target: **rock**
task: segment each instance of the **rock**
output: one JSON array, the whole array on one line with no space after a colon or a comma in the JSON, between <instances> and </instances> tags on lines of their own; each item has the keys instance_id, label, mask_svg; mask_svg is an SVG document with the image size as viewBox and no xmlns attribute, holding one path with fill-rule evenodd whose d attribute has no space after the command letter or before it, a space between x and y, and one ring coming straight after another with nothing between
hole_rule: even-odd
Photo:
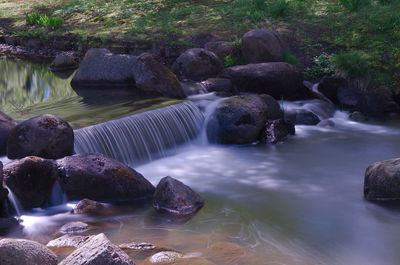
<instances>
[{"instance_id":1,"label":"rock","mask_svg":"<svg viewBox=\"0 0 400 265\"><path fill-rule=\"evenodd\" d=\"M168 248L156 246L150 243L137 243L134 242L130 243L125 243L118 246L133 260L135 260L135 262L142 261L152 256L157 253L165 251L169 251L176 252L176 251L170 248Z\"/></svg>"},{"instance_id":2,"label":"rock","mask_svg":"<svg viewBox=\"0 0 400 265\"><path fill-rule=\"evenodd\" d=\"M364 183L364 195L367 200L375 201L400 200L400 158L395 158L397 159L393 159L380 162L376 162L372 164L366 169Z\"/></svg>"},{"instance_id":3,"label":"rock","mask_svg":"<svg viewBox=\"0 0 400 265\"><path fill-rule=\"evenodd\" d=\"M289 110L285 112L285 118L298 125L315 125L319 123L320 119L313 113L304 109L292 109L294 110Z\"/></svg>"},{"instance_id":4,"label":"rock","mask_svg":"<svg viewBox=\"0 0 400 265\"><path fill-rule=\"evenodd\" d=\"M338 90L341 86L342 88L347 87L347 82L344 78L336 76L324 76L321 80L318 85L318 91L325 95L328 99L337 104L338 102L337 93L338 95Z\"/></svg>"},{"instance_id":5,"label":"rock","mask_svg":"<svg viewBox=\"0 0 400 265\"><path fill-rule=\"evenodd\" d=\"M4 113L0 111L0 156L6 155L7 146L7 142L10 131L14 128L17 124L13 119Z\"/></svg>"},{"instance_id":6,"label":"rock","mask_svg":"<svg viewBox=\"0 0 400 265\"><path fill-rule=\"evenodd\" d=\"M242 247L236 244L228 242L216 242L211 245L205 252L208 259L216 264L223 265L233 265L231 264L240 265L246 265L253 264L251 265L262 264L257 258Z\"/></svg>"},{"instance_id":7,"label":"rock","mask_svg":"<svg viewBox=\"0 0 400 265\"><path fill-rule=\"evenodd\" d=\"M151 256L148 260L143 263L146 264L166 264L173 263L178 259L183 257L184 256L180 253L171 251L162 251Z\"/></svg>"},{"instance_id":8,"label":"rock","mask_svg":"<svg viewBox=\"0 0 400 265\"><path fill-rule=\"evenodd\" d=\"M81 222L77 221L79 222L70 222L62 226L59 230L60 233L65 234L77 234L82 233L88 230L89 228L88 224Z\"/></svg>"},{"instance_id":9,"label":"rock","mask_svg":"<svg viewBox=\"0 0 400 265\"><path fill-rule=\"evenodd\" d=\"M210 142L214 143L229 144L248 144L257 141L261 132L264 127L267 120L275 120L283 117L283 114L277 101L268 95L243 95L228 98L219 103L215 111L211 116L207 124L207 136Z\"/></svg>"},{"instance_id":10,"label":"rock","mask_svg":"<svg viewBox=\"0 0 400 265\"><path fill-rule=\"evenodd\" d=\"M193 80L196 81L201 81L206 79L210 77L214 77L223 69L223 65L219 58L213 52L200 48L194 48L186 51L178 57L172 67L173 72L179 76L180 78Z\"/></svg>"},{"instance_id":11,"label":"rock","mask_svg":"<svg viewBox=\"0 0 400 265\"><path fill-rule=\"evenodd\" d=\"M256 29L250 31L243 35L241 48L242 54L244 58L247 63L277 62L281 61L284 53L287 49L286 45L287 46L281 37L278 32L270 30L264 29Z\"/></svg>"},{"instance_id":12,"label":"rock","mask_svg":"<svg viewBox=\"0 0 400 265\"><path fill-rule=\"evenodd\" d=\"M80 236L67 234L48 242L46 246L49 248L55 248L70 247L77 248L84 244L88 240L92 238L94 236Z\"/></svg>"},{"instance_id":13,"label":"rock","mask_svg":"<svg viewBox=\"0 0 400 265\"><path fill-rule=\"evenodd\" d=\"M75 208L74 208L72 213L77 214L97 215L103 215L110 214L112 211L107 205L102 203L87 199L83 199L76 204Z\"/></svg>"},{"instance_id":14,"label":"rock","mask_svg":"<svg viewBox=\"0 0 400 265\"><path fill-rule=\"evenodd\" d=\"M173 178L169 177L163 177L160 181L156 188L154 195L153 205L156 210L160 212L165 212L174 214L179 215L191 215L197 212L204 204L204 200L194 191L192 189L181 182Z\"/></svg>"},{"instance_id":15,"label":"rock","mask_svg":"<svg viewBox=\"0 0 400 265\"><path fill-rule=\"evenodd\" d=\"M155 60L153 56L147 53L141 55L137 57L123 54L113 54L107 49L92 48L86 54L71 82L72 87L86 86L101 87L128 87L137 88L136 93L142 93L150 95L177 98L184 98L185 96L178 80L175 75L165 66Z\"/></svg>"},{"instance_id":16,"label":"rock","mask_svg":"<svg viewBox=\"0 0 400 265\"><path fill-rule=\"evenodd\" d=\"M231 80L222 78L210 78L206 80L201 82L202 86L206 89L207 92L216 92L217 97L218 96L230 96L234 94L236 94Z\"/></svg>"},{"instance_id":17,"label":"rock","mask_svg":"<svg viewBox=\"0 0 400 265\"><path fill-rule=\"evenodd\" d=\"M127 200L134 200L152 198L155 189L152 184L144 178L141 174L119 162L102 154L94 153L83 153L63 158L57 161L60 173L60 184L70 200L77 200L85 198L93 200L110 200L114 201Z\"/></svg>"},{"instance_id":18,"label":"rock","mask_svg":"<svg viewBox=\"0 0 400 265\"><path fill-rule=\"evenodd\" d=\"M308 88L303 85L301 71L296 67L290 64L282 62L275 62L271 63L250 64L230 67L225 69L220 73L219 77L231 79L233 83L240 92L249 92L270 95L276 99L292 100L310 97L311 93Z\"/></svg>"},{"instance_id":19,"label":"rock","mask_svg":"<svg viewBox=\"0 0 400 265\"><path fill-rule=\"evenodd\" d=\"M362 113L358 111L356 111L352 112L349 116L349 120L350 119L357 122L364 122L368 120L368 117L367 117Z\"/></svg>"},{"instance_id":20,"label":"rock","mask_svg":"<svg viewBox=\"0 0 400 265\"><path fill-rule=\"evenodd\" d=\"M12 217L6 218L0 217L0 235L6 235L11 231L19 227L19 222L16 218ZM1 256L0 259L1 261Z\"/></svg>"},{"instance_id":21,"label":"rock","mask_svg":"<svg viewBox=\"0 0 400 265\"><path fill-rule=\"evenodd\" d=\"M130 259L128 255L119 248L112 244L103 233L92 237L89 239L82 245L78 248L62 261L59 265L107 265L134 265L134 262Z\"/></svg>"},{"instance_id":22,"label":"rock","mask_svg":"<svg viewBox=\"0 0 400 265\"><path fill-rule=\"evenodd\" d=\"M57 55L50 66L50 69L55 72L60 71L64 71L73 70L79 67L79 61L77 57L71 52L64 52L58 55Z\"/></svg>"},{"instance_id":23,"label":"rock","mask_svg":"<svg viewBox=\"0 0 400 265\"><path fill-rule=\"evenodd\" d=\"M44 206L50 197L53 186L58 177L58 173L57 166L54 160L40 158L31 156L7 164L4 168L4 183L14 194L25 209L40 207Z\"/></svg>"},{"instance_id":24,"label":"rock","mask_svg":"<svg viewBox=\"0 0 400 265\"><path fill-rule=\"evenodd\" d=\"M226 41L213 41L205 44L205 49L214 53L215 54L222 60L227 56L229 56L232 52L232 48L230 43Z\"/></svg>"},{"instance_id":25,"label":"rock","mask_svg":"<svg viewBox=\"0 0 400 265\"><path fill-rule=\"evenodd\" d=\"M289 133L288 126L283 119L276 119L278 120L267 121L265 127L262 131L261 138L260 136L260 141L263 143L272 143L274 144L285 141Z\"/></svg>"},{"instance_id":26,"label":"rock","mask_svg":"<svg viewBox=\"0 0 400 265\"><path fill-rule=\"evenodd\" d=\"M350 109L354 109L356 105L357 105L362 95L362 91L356 88L352 87L339 87L337 93L337 97L339 105L344 108Z\"/></svg>"},{"instance_id":27,"label":"rock","mask_svg":"<svg viewBox=\"0 0 400 265\"><path fill-rule=\"evenodd\" d=\"M57 256L44 246L36 242L28 240L22 239L2 239L0 242L0 264L15 265L56 265L57 263Z\"/></svg>"},{"instance_id":28,"label":"rock","mask_svg":"<svg viewBox=\"0 0 400 265\"><path fill-rule=\"evenodd\" d=\"M73 154L74 145L74 134L70 125L65 121L60 118L53 115L45 114L27 120L19 124L11 130L8 140L7 147L7 156L11 159L17 159L29 156L38 156L43 158L56 159Z\"/></svg>"},{"instance_id":29,"label":"rock","mask_svg":"<svg viewBox=\"0 0 400 265\"><path fill-rule=\"evenodd\" d=\"M3 217L7 217L9 216L8 205L8 193L9 193L7 189L3 187L3 165L1 161L0 162L0 218ZM0 223L0 227L2 226ZM1 227L0 229L1 231Z\"/></svg>"}]
</instances>

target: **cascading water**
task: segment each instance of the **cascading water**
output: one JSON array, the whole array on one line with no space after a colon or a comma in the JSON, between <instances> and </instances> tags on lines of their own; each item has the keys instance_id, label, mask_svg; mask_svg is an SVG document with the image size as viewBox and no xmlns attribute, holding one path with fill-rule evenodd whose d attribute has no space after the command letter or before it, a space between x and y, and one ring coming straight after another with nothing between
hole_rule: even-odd
<instances>
[{"instance_id":1,"label":"cascading water","mask_svg":"<svg viewBox=\"0 0 400 265\"><path fill-rule=\"evenodd\" d=\"M11 190L7 188L8 192L8 199L13 207L17 216L21 216L22 212L23 214L23 209L21 205L18 200L14 194Z\"/></svg>"},{"instance_id":2,"label":"cascading water","mask_svg":"<svg viewBox=\"0 0 400 265\"><path fill-rule=\"evenodd\" d=\"M191 102L186 102L174 105L141 113L76 130L75 131L75 153L92 152L102 153L122 162L131 165L135 165L150 161L160 157L164 157L171 153L174 148L195 138L200 133L204 119L203 114L197 106Z\"/></svg>"}]
</instances>

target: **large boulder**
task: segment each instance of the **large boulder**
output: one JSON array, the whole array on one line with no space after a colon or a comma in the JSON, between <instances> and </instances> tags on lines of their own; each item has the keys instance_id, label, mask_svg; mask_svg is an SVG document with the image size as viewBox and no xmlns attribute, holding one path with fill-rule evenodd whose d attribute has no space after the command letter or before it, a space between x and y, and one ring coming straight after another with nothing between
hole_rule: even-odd
<instances>
[{"instance_id":1,"label":"large boulder","mask_svg":"<svg viewBox=\"0 0 400 265\"><path fill-rule=\"evenodd\" d=\"M2 156L6 154L8 135L9 137L10 132L17 124L13 119L4 113L0 111L0 156Z\"/></svg>"},{"instance_id":2,"label":"large boulder","mask_svg":"<svg viewBox=\"0 0 400 265\"><path fill-rule=\"evenodd\" d=\"M153 206L157 211L170 213L180 215L190 215L196 213L199 209L203 207L204 201L198 194L189 187L181 182L173 178L169 177L162 178L157 186L154 196Z\"/></svg>"},{"instance_id":3,"label":"large boulder","mask_svg":"<svg viewBox=\"0 0 400 265\"><path fill-rule=\"evenodd\" d=\"M178 57L172 67L173 71L181 78L186 79L190 79L196 81L201 81L206 79L210 77L214 77L223 69L223 65L220 59L213 52L206 50L202 48L193 48L186 51Z\"/></svg>"},{"instance_id":4,"label":"large boulder","mask_svg":"<svg viewBox=\"0 0 400 265\"><path fill-rule=\"evenodd\" d=\"M29 156L38 156L43 158L56 159L73 154L74 144L74 135L73 130L67 122L60 118L49 114L45 114L27 120L19 124L11 130L8 140L7 147L7 156L11 159L17 159Z\"/></svg>"},{"instance_id":5,"label":"large boulder","mask_svg":"<svg viewBox=\"0 0 400 265\"><path fill-rule=\"evenodd\" d=\"M290 64L282 62L274 62L270 63L264 63L243 65L230 67L225 69L220 73L219 77L227 78L231 79L239 91L244 92L250 92L270 95L277 99L293 100L294 99L307 98L311 96L311 92L303 84L301 71L296 67Z\"/></svg>"},{"instance_id":6,"label":"large boulder","mask_svg":"<svg viewBox=\"0 0 400 265\"><path fill-rule=\"evenodd\" d=\"M396 200L400 200L400 158L395 158L397 159L393 159L380 162L376 162L372 164L366 169L364 183L364 195L367 200L374 201Z\"/></svg>"},{"instance_id":7,"label":"large boulder","mask_svg":"<svg viewBox=\"0 0 400 265\"><path fill-rule=\"evenodd\" d=\"M277 62L281 61L283 57L284 52L287 50L287 46L278 32L270 30L264 29L256 29L250 31L243 35L242 40L242 44L241 48L242 54L244 58L247 63Z\"/></svg>"},{"instance_id":8,"label":"large boulder","mask_svg":"<svg viewBox=\"0 0 400 265\"><path fill-rule=\"evenodd\" d=\"M215 111L208 120L207 127L207 135L210 142L226 144L248 144L258 140L261 131L264 127L267 120L275 120L283 117L283 113L277 101L270 96L266 95L242 95L228 98L219 103Z\"/></svg>"},{"instance_id":9,"label":"large boulder","mask_svg":"<svg viewBox=\"0 0 400 265\"><path fill-rule=\"evenodd\" d=\"M14 194L25 209L41 207L48 201L54 184L58 177L58 173L57 166L54 160L40 158L31 156L7 164L4 168L4 183Z\"/></svg>"},{"instance_id":10,"label":"large boulder","mask_svg":"<svg viewBox=\"0 0 400 265\"><path fill-rule=\"evenodd\" d=\"M0 240L0 264L9 265L57 265L57 258L54 253L44 246L36 242L28 240L20 239L10 239L9 238Z\"/></svg>"},{"instance_id":11,"label":"large boulder","mask_svg":"<svg viewBox=\"0 0 400 265\"><path fill-rule=\"evenodd\" d=\"M344 78L336 76L324 76L319 83L317 88L319 92L320 92L328 98L328 99L337 104L338 102L337 96L338 90L341 87L347 87L347 82Z\"/></svg>"},{"instance_id":12,"label":"large boulder","mask_svg":"<svg viewBox=\"0 0 400 265\"><path fill-rule=\"evenodd\" d=\"M119 248L111 243L108 239L104 234L99 234L88 239L85 243L81 245L73 252L58 265L111 265L134 265L134 262L130 259L128 255Z\"/></svg>"},{"instance_id":13,"label":"large boulder","mask_svg":"<svg viewBox=\"0 0 400 265\"><path fill-rule=\"evenodd\" d=\"M149 198L153 196L154 190L154 186L139 173L123 164L102 154L94 153L82 153L60 159L57 162L60 174L60 184L70 200L77 200L85 198L93 200L108 200L112 201L127 200L135 200Z\"/></svg>"},{"instance_id":14,"label":"large boulder","mask_svg":"<svg viewBox=\"0 0 400 265\"><path fill-rule=\"evenodd\" d=\"M106 49L93 48L87 52L76 73L70 84L75 87L83 86L104 87L113 87L117 86L137 88L137 93L141 93L158 96L162 96L176 98L184 98L185 96L178 80L174 73L165 66L155 60L153 56L147 53L141 55L137 57L123 54L114 54Z\"/></svg>"}]
</instances>

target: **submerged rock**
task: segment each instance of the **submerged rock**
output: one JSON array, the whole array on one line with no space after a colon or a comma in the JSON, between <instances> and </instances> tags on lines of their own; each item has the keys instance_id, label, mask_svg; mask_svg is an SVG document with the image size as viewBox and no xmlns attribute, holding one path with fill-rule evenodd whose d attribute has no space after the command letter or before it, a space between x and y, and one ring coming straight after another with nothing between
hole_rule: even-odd
<instances>
[{"instance_id":1,"label":"submerged rock","mask_svg":"<svg viewBox=\"0 0 400 265\"><path fill-rule=\"evenodd\" d=\"M287 50L287 46L278 32L270 30L264 29L256 29L250 31L243 35L242 40L241 48L242 54L244 58L247 63L277 62L282 61L283 55L286 50Z\"/></svg>"},{"instance_id":2,"label":"submerged rock","mask_svg":"<svg viewBox=\"0 0 400 265\"><path fill-rule=\"evenodd\" d=\"M400 200L400 158L395 158L397 159L393 159L380 162L376 162L372 164L366 169L364 183L364 195L367 200L373 201Z\"/></svg>"},{"instance_id":3,"label":"submerged rock","mask_svg":"<svg viewBox=\"0 0 400 265\"><path fill-rule=\"evenodd\" d=\"M8 140L7 147L7 156L11 159L17 159L29 156L37 156L45 158L56 159L73 154L74 134L72 128L67 122L60 118L49 114L45 114L27 120L19 124L11 130Z\"/></svg>"},{"instance_id":4,"label":"submerged rock","mask_svg":"<svg viewBox=\"0 0 400 265\"><path fill-rule=\"evenodd\" d=\"M4 168L4 183L16 196L21 204L25 209L41 207L48 201L54 184L58 177L58 173L57 166L54 160L40 158L31 156L7 164Z\"/></svg>"},{"instance_id":5,"label":"submerged rock","mask_svg":"<svg viewBox=\"0 0 400 265\"><path fill-rule=\"evenodd\" d=\"M274 62L270 63L265 63L242 65L230 67L225 69L220 73L219 77L231 79L232 81L239 91L244 92L249 92L270 95L276 99L292 100L296 99L307 98L311 96L310 91L302 84L302 75L300 69L290 64L282 62Z\"/></svg>"},{"instance_id":6,"label":"submerged rock","mask_svg":"<svg viewBox=\"0 0 400 265\"><path fill-rule=\"evenodd\" d=\"M229 98L219 103L215 111L211 116L207 125L207 134L209 141L213 143L230 144L248 144L257 141L261 132L264 127L267 120L275 120L283 117L283 113L277 101L268 95L243 95Z\"/></svg>"},{"instance_id":7,"label":"submerged rock","mask_svg":"<svg viewBox=\"0 0 400 265\"><path fill-rule=\"evenodd\" d=\"M169 177L165 177L160 180L158 185L154 194L154 198L153 205L156 210L160 212L166 212L178 215L191 215L197 212L204 204L204 200L194 191L189 187L181 182L173 178Z\"/></svg>"},{"instance_id":8,"label":"submerged rock","mask_svg":"<svg viewBox=\"0 0 400 265\"><path fill-rule=\"evenodd\" d=\"M310 111L302 109L292 109L294 110L289 110L285 112L285 117L288 121L289 120L295 124L302 125L314 125L319 124L320 120L317 115L316 115Z\"/></svg>"},{"instance_id":9,"label":"submerged rock","mask_svg":"<svg viewBox=\"0 0 400 265\"><path fill-rule=\"evenodd\" d=\"M116 246L112 244L104 234L100 234L90 238L82 245L73 252L60 263L60 265L98 265L102 264L106 265L134 265L134 263L129 257L129 256Z\"/></svg>"},{"instance_id":10,"label":"submerged rock","mask_svg":"<svg viewBox=\"0 0 400 265\"><path fill-rule=\"evenodd\" d=\"M77 234L82 233L88 230L89 228L88 224L79 221L77 222L70 222L62 226L59 230L60 233L65 234Z\"/></svg>"},{"instance_id":11,"label":"submerged rock","mask_svg":"<svg viewBox=\"0 0 400 265\"><path fill-rule=\"evenodd\" d=\"M267 122L264 129L263 130L261 135L260 140L263 143L271 143L275 144L281 142L282 142L287 139L287 136L289 133L288 125L286 123L283 119L276 119L278 120L267 121Z\"/></svg>"},{"instance_id":12,"label":"submerged rock","mask_svg":"<svg viewBox=\"0 0 400 265\"><path fill-rule=\"evenodd\" d=\"M85 198L93 200L109 200L113 201L130 200L148 199L152 197L155 189L153 185L148 181L139 173L123 164L102 154L96 153L81 153L58 160L57 161L60 173L60 184L70 200L77 200Z\"/></svg>"},{"instance_id":13,"label":"submerged rock","mask_svg":"<svg viewBox=\"0 0 400 265\"><path fill-rule=\"evenodd\" d=\"M44 246L36 242L28 240L22 239L2 239L0 242L0 264L9 265L57 265L57 258L54 253Z\"/></svg>"},{"instance_id":14,"label":"submerged rock","mask_svg":"<svg viewBox=\"0 0 400 265\"><path fill-rule=\"evenodd\" d=\"M2 156L6 154L7 144L7 142L10 132L17 124L13 119L4 113L0 111L0 156Z\"/></svg>"},{"instance_id":15,"label":"submerged rock","mask_svg":"<svg viewBox=\"0 0 400 265\"><path fill-rule=\"evenodd\" d=\"M172 67L172 69L180 78L193 80L196 81L201 81L207 79L207 78L216 76L222 69L223 65L220 59L213 52L206 50L202 48L193 48L186 51L178 57Z\"/></svg>"},{"instance_id":16,"label":"submerged rock","mask_svg":"<svg viewBox=\"0 0 400 265\"><path fill-rule=\"evenodd\" d=\"M205 252L208 259L212 261L216 264L223 265L233 265L231 264L240 265L247 265L251 264L253 265L262 264L259 259L258 259L248 251L242 247L236 244L228 242L216 242L211 245Z\"/></svg>"},{"instance_id":17,"label":"submerged rock","mask_svg":"<svg viewBox=\"0 0 400 265\"><path fill-rule=\"evenodd\" d=\"M95 215L99 215L110 214L112 211L106 204L87 199L82 199L84 200L79 201L74 208L73 211L74 214L80 214Z\"/></svg>"}]
</instances>

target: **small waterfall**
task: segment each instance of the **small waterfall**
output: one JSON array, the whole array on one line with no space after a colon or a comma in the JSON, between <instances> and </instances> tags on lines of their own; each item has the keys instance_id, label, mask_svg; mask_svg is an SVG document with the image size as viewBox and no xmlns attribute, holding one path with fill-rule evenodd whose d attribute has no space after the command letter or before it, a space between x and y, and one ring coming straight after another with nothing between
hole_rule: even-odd
<instances>
[{"instance_id":1,"label":"small waterfall","mask_svg":"<svg viewBox=\"0 0 400 265\"><path fill-rule=\"evenodd\" d=\"M58 181L56 181L53 186L50 197L47 203L47 207L59 205L67 203L67 197L65 193L62 189Z\"/></svg>"},{"instance_id":2,"label":"small waterfall","mask_svg":"<svg viewBox=\"0 0 400 265\"><path fill-rule=\"evenodd\" d=\"M133 115L80 129L75 130L75 153L92 152L102 153L122 162L129 165L137 165L160 157L164 157L171 153L171 150L179 145L187 142L197 137L201 130L204 119L203 115L199 108L191 102L182 103Z\"/></svg>"},{"instance_id":3,"label":"small waterfall","mask_svg":"<svg viewBox=\"0 0 400 265\"><path fill-rule=\"evenodd\" d=\"M12 205L17 215L17 216L21 216L22 212L23 214L23 209L21 205L16 197L11 190L7 188L8 192L8 198Z\"/></svg>"}]
</instances>

